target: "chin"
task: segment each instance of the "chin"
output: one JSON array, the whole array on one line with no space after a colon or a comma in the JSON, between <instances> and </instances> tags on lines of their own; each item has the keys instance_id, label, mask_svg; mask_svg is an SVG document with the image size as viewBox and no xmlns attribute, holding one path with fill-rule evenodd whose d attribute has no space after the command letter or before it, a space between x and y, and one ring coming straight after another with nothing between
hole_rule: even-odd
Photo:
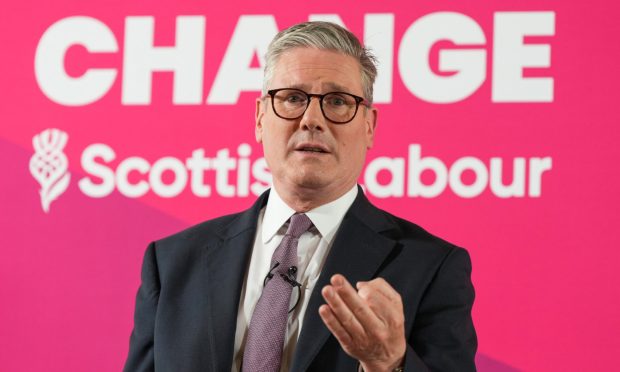
<instances>
[{"instance_id":1,"label":"chin","mask_svg":"<svg viewBox=\"0 0 620 372\"><path fill-rule=\"evenodd\" d=\"M302 188L313 189L320 189L324 188L327 184L325 180L317 178L309 178L307 177L297 182L297 185Z\"/></svg>"},{"instance_id":2,"label":"chin","mask_svg":"<svg viewBox=\"0 0 620 372\"><path fill-rule=\"evenodd\" d=\"M291 178L294 184L301 188L316 189L323 188L329 183L327 179L324 175L314 172L312 173L298 174Z\"/></svg>"}]
</instances>

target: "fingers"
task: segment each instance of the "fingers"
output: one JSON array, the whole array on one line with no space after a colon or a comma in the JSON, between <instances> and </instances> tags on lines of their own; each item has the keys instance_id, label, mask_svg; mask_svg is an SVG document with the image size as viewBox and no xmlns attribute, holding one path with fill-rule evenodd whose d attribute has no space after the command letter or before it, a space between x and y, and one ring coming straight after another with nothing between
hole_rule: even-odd
<instances>
[{"instance_id":1,"label":"fingers","mask_svg":"<svg viewBox=\"0 0 620 372\"><path fill-rule=\"evenodd\" d=\"M319 314L328 328L336 338L346 352L349 353L353 352L358 344L368 339L364 327L353 311L343 297L341 293L346 293L345 297L350 301L352 297L351 291L356 296L355 289L341 276L338 277L334 276L330 285L325 286L322 290L322 294L327 303L319 308ZM361 299L357 297L355 306L363 306ZM366 312L371 312L367 305ZM359 314L362 310L354 310Z\"/></svg>"},{"instance_id":2,"label":"fingers","mask_svg":"<svg viewBox=\"0 0 620 372\"><path fill-rule=\"evenodd\" d=\"M377 278L370 281L361 281L356 283L357 290L362 290L363 287L369 290L375 291L383 295L388 300L392 302L400 302L401 300L400 294L386 281L382 278Z\"/></svg>"},{"instance_id":3,"label":"fingers","mask_svg":"<svg viewBox=\"0 0 620 372\"><path fill-rule=\"evenodd\" d=\"M342 275L336 274L331 279L331 285L324 288L324 297L336 317L353 337L357 336L362 337L370 330L375 329L382 326L381 322L373 311L364 300L360 297L355 289Z\"/></svg>"},{"instance_id":4,"label":"fingers","mask_svg":"<svg viewBox=\"0 0 620 372\"><path fill-rule=\"evenodd\" d=\"M400 296L384 279L377 279L367 282L357 282L358 292L342 275L336 274L330 279L330 284L325 286L321 291L326 303L319 308L319 314L326 326L338 341L346 353L357 360L370 370L376 369L381 370L387 369L402 359L406 345L404 330L404 317L402 301Z\"/></svg>"},{"instance_id":5,"label":"fingers","mask_svg":"<svg viewBox=\"0 0 620 372\"><path fill-rule=\"evenodd\" d=\"M351 311L337 292L336 288L330 285L323 287L322 294L327 303L327 307L338 322L350 332L358 333L363 332L362 326L357 319L356 319Z\"/></svg>"},{"instance_id":6,"label":"fingers","mask_svg":"<svg viewBox=\"0 0 620 372\"><path fill-rule=\"evenodd\" d=\"M359 297L364 300L380 320L385 323L399 322L400 318L399 316L402 312L402 300L400 294L382 278L378 278L368 282L358 282L356 285Z\"/></svg>"},{"instance_id":7,"label":"fingers","mask_svg":"<svg viewBox=\"0 0 620 372\"><path fill-rule=\"evenodd\" d=\"M390 313L389 309L392 305L390 300L383 294L366 285L358 285L358 295L368 306L375 314L383 324L387 323L387 318L389 317Z\"/></svg>"},{"instance_id":8,"label":"fingers","mask_svg":"<svg viewBox=\"0 0 620 372\"><path fill-rule=\"evenodd\" d=\"M352 344L352 338L336 317L329 305L324 304L319 307L319 313L323 321L327 327L330 331L335 337L345 350Z\"/></svg>"},{"instance_id":9,"label":"fingers","mask_svg":"<svg viewBox=\"0 0 620 372\"><path fill-rule=\"evenodd\" d=\"M365 337L371 334L379 334L388 326L399 326L404 323L404 319L401 296L392 286L380 277L367 282L359 282L355 285L360 291L356 291L342 275L336 274L331 279L331 284L323 287L322 294L334 318L329 321L339 321L339 325L352 339Z\"/></svg>"}]
</instances>

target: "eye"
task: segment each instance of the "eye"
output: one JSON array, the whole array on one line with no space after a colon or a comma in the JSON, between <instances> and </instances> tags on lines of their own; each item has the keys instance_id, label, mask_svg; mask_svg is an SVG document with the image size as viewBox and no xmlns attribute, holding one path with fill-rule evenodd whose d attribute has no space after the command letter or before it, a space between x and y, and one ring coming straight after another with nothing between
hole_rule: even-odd
<instances>
[{"instance_id":1,"label":"eye","mask_svg":"<svg viewBox=\"0 0 620 372\"><path fill-rule=\"evenodd\" d=\"M337 107L349 105L349 101L345 95L337 94L329 94L324 99L327 104L334 107Z\"/></svg>"},{"instance_id":2,"label":"eye","mask_svg":"<svg viewBox=\"0 0 620 372\"><path fill-rule=\"evenodd\" d=\"M300 104L305 103L307 98L306 98L305 94L302 93L297 91L285 91L283 95L283 101L290 104Z\"/></svg>"}]
</instances>

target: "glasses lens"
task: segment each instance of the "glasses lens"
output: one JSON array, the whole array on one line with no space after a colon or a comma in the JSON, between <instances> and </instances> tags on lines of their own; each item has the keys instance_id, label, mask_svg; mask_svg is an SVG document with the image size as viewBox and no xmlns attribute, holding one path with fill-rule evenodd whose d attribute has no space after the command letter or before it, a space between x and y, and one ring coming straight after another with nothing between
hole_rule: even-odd
<instances>
[{"instance_id":1,"label":"glasses lens","mask_svg":"<svg viewBox=\"0 0 620 372\"><path fill-rule=\"evenodd\" d=\"M307 96L304 92L294 89L284 89L277 92L273 97L273 106L277 114L283 118L294 119L301 116L307 107Z\"/></svg>"},{"instance_id":2,"label":"glasses lens","mask_svg":"<svg viewBox=\"0 0 620 372\"><path fill-rule=\"evenodd\" d=\"M323 111L326 117L331 121L339 123L350 121L355 115L358 104L354 96L344 93L335 92L337 93L330 93L325 96L323 100Z\"/></svg>"}]
</instances>

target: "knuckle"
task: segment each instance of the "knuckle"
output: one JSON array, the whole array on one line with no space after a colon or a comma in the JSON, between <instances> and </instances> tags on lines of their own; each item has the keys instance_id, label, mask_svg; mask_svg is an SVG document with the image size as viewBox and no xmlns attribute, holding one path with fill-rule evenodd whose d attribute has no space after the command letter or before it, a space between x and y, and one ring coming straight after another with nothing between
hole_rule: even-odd
<instances>
[{"instance_id":1,"label":"knuckle","mask_svg":"<svg viewBox=\"0 0 620 372\"><path fill-rule=\"evenodd\" d=\"M363 316L366 312L366 308L362 306L358 306L352 309L352 313L357 317Z\"/></svg>"},{"instance_id":2,"label":"knuckle","mask_svg":"<svg viewBox=\"0 0 620 372\"><path fill-rule=\"evenodd\" d=\"M341 343L341 345L344 351L348 354L354 356L357 354L357 349L353 347L355 346L350 344L345 344Z\"/></svg>"},{"instance_id":3,"label":"knuckle","mask_svg":"<svg viewBox=\"0 0 620 372\"><path fill-rule=\"evenodd\" d=\"M377 289L377 290L386 286L389 286L388 282L383 278L381 277L379 277L371 281L373 288Z\"/></svg>"},{"instance_id":4,"label":"knuckle","mask_svg":"<svg viewBox=\"0 0 620 372\"><path fill-rule=\"evenodd\" d=\"M372 333L373 338L380 342L387 340L389 334L388 334L387 330L383 328L378 328L380 329L375 329Z\"/></svg>"},{"instance_id":5,"label":"knuckle","mask_svg":"<svg viewBox=\"0 0 620 372\"><path fill-rule=\"evenodd\" d=\"M404 323L400 318L396 320L393 325L394 328L398 328L399 329L403 327L404 325Z\"/></svg>"},{"instance_id":6,"label":"knuckle","mask_svg":"<svg viewBox=\"0 0 620 372\"><path fill-rule=\"evenodd\" d=\"M353 321L354 319L353 315L351 315L344 317L341 321L341 323L344 328L349 328L353 325Z\"/></svg>"},{"instance_id":7,"label":"knuckle","mask_svg":"<svg viewBox=\"0 0 620 372\"><path fill-rule=\"evenodd\" d=\"M404 320L402 317L398 317L393 319L392 319L390 323L390 328L395 329L399 329L404 328Z\"/></svg>"},{"instance_id":8,"label":"knuckle","mask_svg":"<svg viewBox=\"0 0 620 372\"><path fill-rule=\"evenodd\" d=\"M397 303L402 305L402 296L397 292L396 291L394 298L394 299Z\"/></svg>"},{"instance_id":9,"label":"knuckle","mask_svg":"<svg viewBox=\"0 0 620 372\"><path fill-rule=\"evenodd\" d=\"M387 284L387 282L383 277L379 277L377 278L376 279L376 283L382 285Z\"/></svg>"},{"instance_id":10,"label":"knuckle","mask_svg":"<svg viewBox=\"0 0 620 372\"><path fill-rule=\"evenodd\" d=\"M371 293L370 289L368 287L364 287L358 291L358 295L365 300L369 298Z\"/></svg>"}]
</instances>

